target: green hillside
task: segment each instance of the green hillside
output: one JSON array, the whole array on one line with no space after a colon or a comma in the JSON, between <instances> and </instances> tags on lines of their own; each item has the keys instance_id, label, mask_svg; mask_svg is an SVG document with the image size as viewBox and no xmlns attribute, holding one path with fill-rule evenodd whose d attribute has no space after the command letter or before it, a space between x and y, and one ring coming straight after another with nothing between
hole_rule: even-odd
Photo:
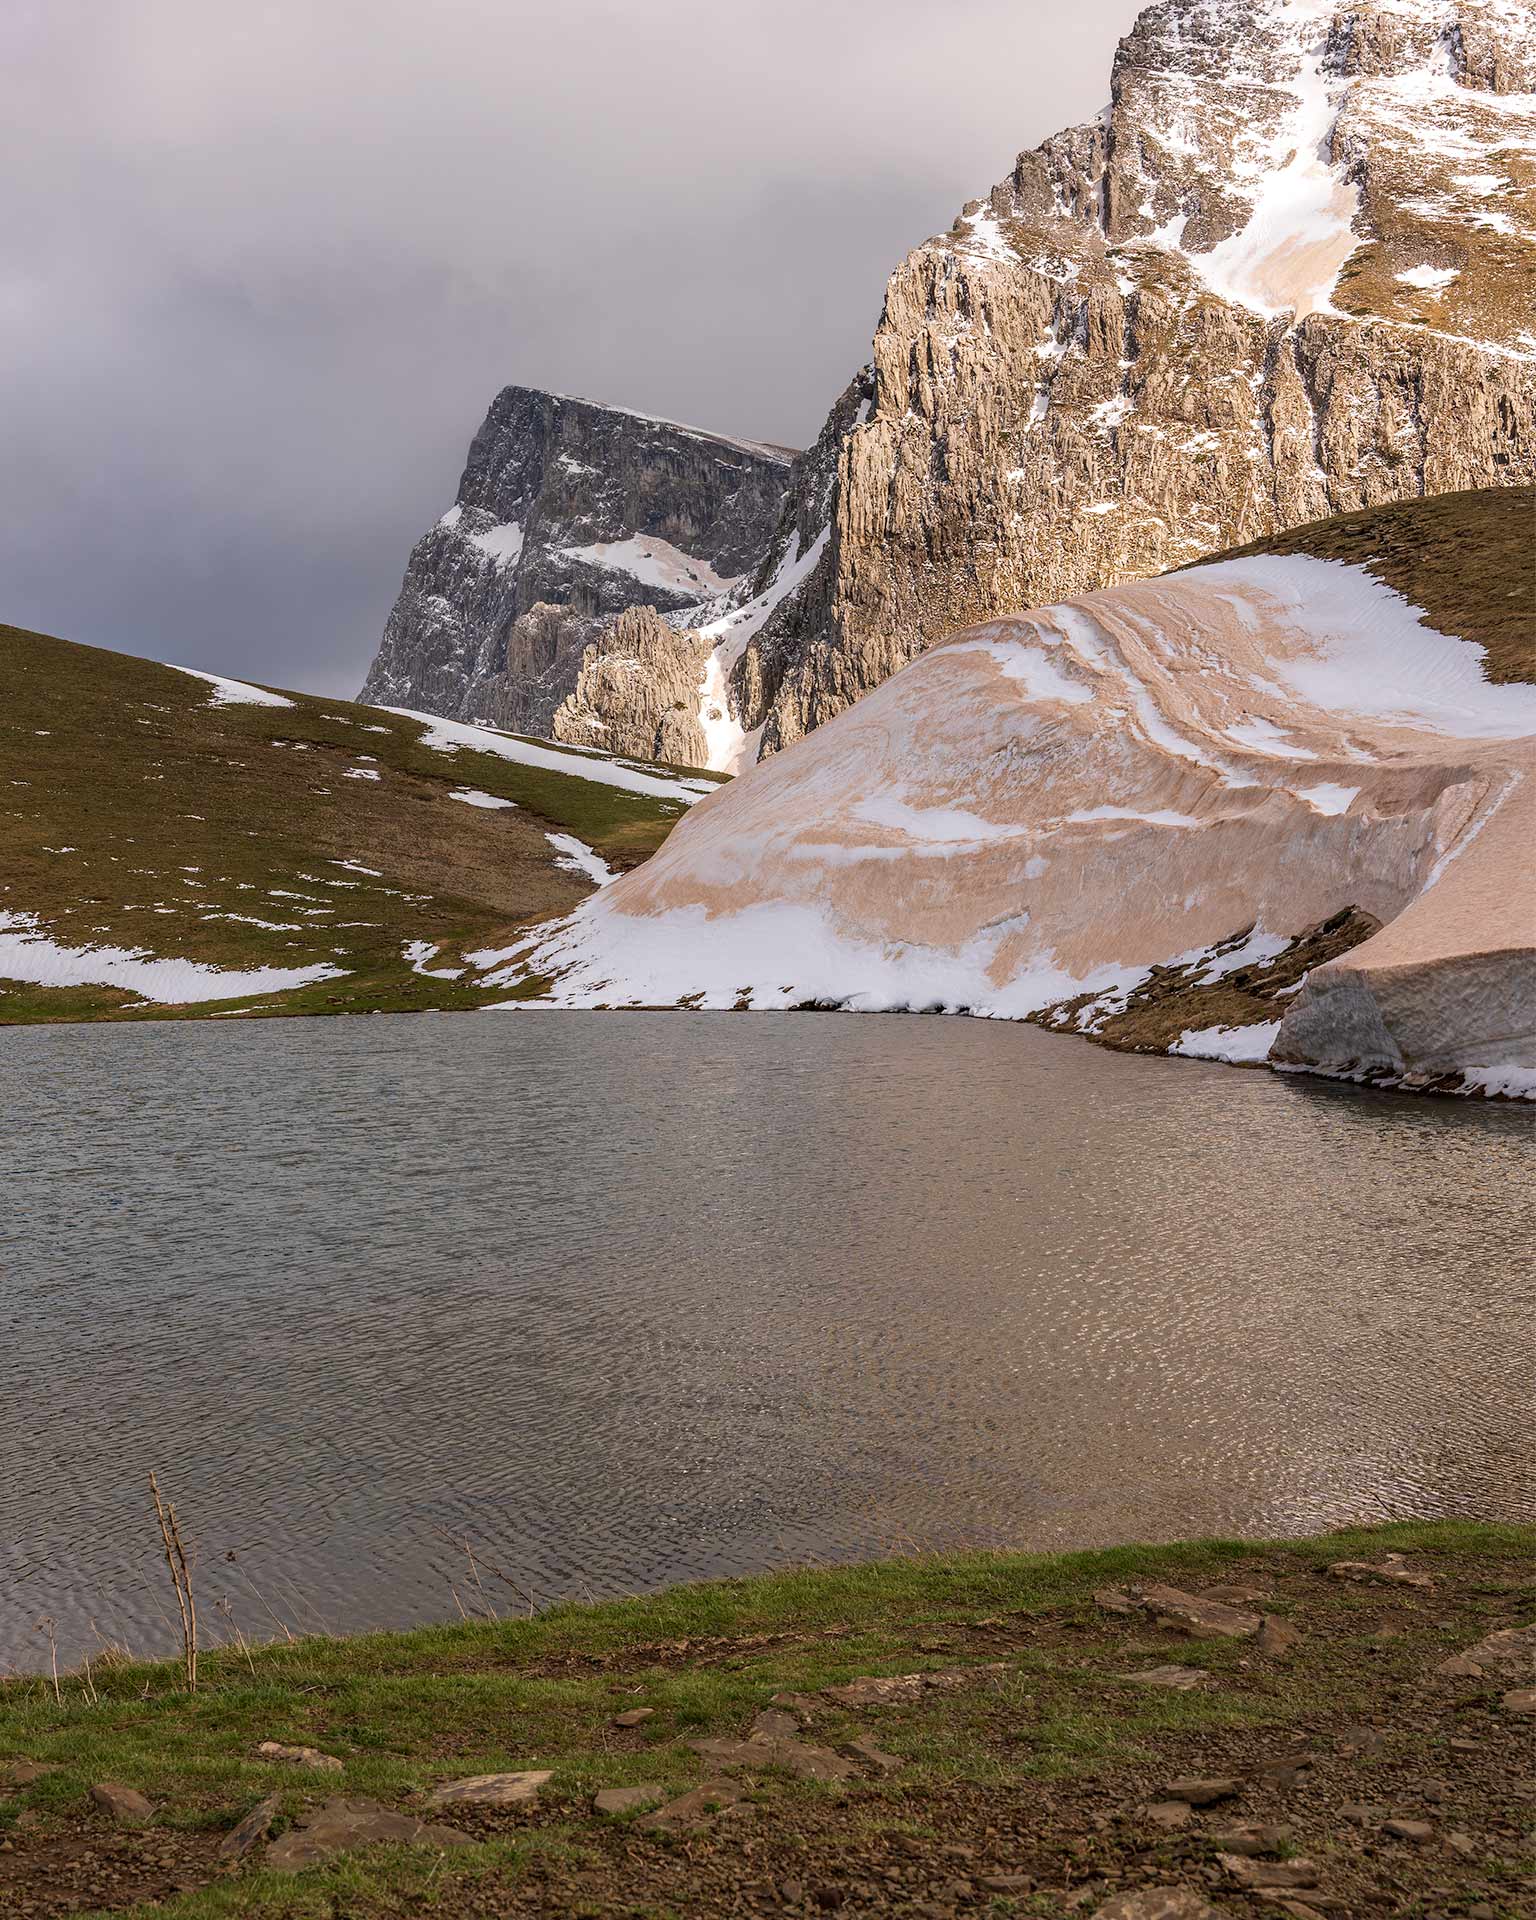
<instances>
[{"instance_id":1,"label":"green hillside","mask_svg":"<svg viewBox=\"0 0 1536 1920\"><path fill-rule=\"evenodd\" d=\"M225 688L173 667L0 626L0 1022L389 1010L485 1005L487 994L444 976L465 950L509 945L526 925L572 909L595 884L574 862L587 849L618 871L637 864L659 845L691 799L718 776L633 763L480 730L456 729L468 744L432 745L447 729L341 700ZM207 973L142 968L147 961L189 961ZM282 969L248 984L218 973ZM571 836L582 847L554 847L548 835ZM283 985L283 975L309 971L303 985ZM504 755L524 752L547 765L526 765Z\"/></svg>"}]
</instances>

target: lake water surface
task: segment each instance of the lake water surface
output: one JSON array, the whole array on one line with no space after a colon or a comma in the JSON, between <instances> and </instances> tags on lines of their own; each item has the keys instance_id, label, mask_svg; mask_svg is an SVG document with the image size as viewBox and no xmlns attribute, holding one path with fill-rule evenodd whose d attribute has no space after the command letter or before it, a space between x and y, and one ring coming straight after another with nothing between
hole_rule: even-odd
<instances>
[{"instance_id":1,"label":"lake water surface","mask_svg":"<svg viewBox=\"0 0 1536 1920\"><path fill-rule=\"evenodd\" d=\"M1437 1515L1536 1520L1536 1136L1529 1111L1379 1094L1189 1062L1124 1057L1025 1027L952 1018L548 1013L13 1029L0 1032L0 1666L41 1664L45 1616L70 1657L103 1637L163 1650L172 1639L146 1480L152 1466L180 1507L210 1629L393 1625L786 1564L957 1545L1052 1547L1212 1532L1276 1535L1360 1519ZM488 1562L477 1593L462 1538Z\"/></svg>"}]
</instances>

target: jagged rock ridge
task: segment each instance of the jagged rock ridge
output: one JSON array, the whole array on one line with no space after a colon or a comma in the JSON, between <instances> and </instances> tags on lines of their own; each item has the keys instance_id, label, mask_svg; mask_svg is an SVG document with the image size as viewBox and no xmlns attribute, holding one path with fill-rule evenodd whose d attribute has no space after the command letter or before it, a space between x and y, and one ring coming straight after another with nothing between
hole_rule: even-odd
<instances>
[{"instance_id":1,"label":"jagged rock ridge","mask_svg":"<svg viewBox=\"0 0 1536 1920\"><path fill-rule=\"evenodd\" d=\"M586 650L619 615L638 607L673 616L727 591L756 566L775 526L789 478L792 450L722 437L618 408L511 385L499 393L471 446L455 503L416 545L361 698L546 735L561 704L576 686ZM564 737L608 747L600 723ZM612 742L620 751L655 753L654 737L641 745L626 737ZM653 636L657 622L626 630Z\"/></svg>"},{"instance_id":2,"label":"jagged rock ridge","mask_svg":"<svg viewBox=\"0 0 1536 1920\"><path fill-rule=\"evenodd\" d=\"M730 677L738 720L771 752L822 723L955 627L992 614L1150 574L1302 522L1413 495L1533 478L1536 441L1536 15L1513 0L1171 0L1146 10L1119 48L1107 112L1021 156L1011 174L893 273L874 343L872 403L840 439L818 570L742 650Z\"/></svg>"}]
</instances>

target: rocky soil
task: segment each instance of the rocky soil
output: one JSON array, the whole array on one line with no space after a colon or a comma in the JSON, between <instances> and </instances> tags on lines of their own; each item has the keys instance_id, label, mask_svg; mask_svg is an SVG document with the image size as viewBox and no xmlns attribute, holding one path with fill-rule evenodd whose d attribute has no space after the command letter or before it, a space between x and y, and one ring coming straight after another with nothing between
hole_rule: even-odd
<instances>
[{"instance_id":1,"label":"rocky soil","mask_svg":"<svg viewBox=\"0 0 1536 1920\"><path fill-rule=\"evenodd\" d=\"M451 1763L465 1733L444 1713L434 1782L400 1806L324 1784L345 1763L320 1749L290 1749L268 1767L302 1785L185 1819L190 1808L107 1781L76 1797L48 1791L59 1769L24 1759L0 1764L0 1910L30 1919L88 1912L654 1916L1076 1914L1107 1920L1410 1915L1515 1920L1536 1912L1536 1595L1529 1539L1500 1553L1256 1548L1234 1555L1220 1575L1178 1586L1157 1568L1051 1605L932 1611L872 1669L828 1683L815 1672L858 1632L851 1623L657 1644L546 1659L546 1681L601 1682L612 1705L579 1754L468 1778ZM718 1676L746 1701L739 1715L704 1727L679 1704ZM520 1755L515 1715L501 1735L511 1762ZM356 1849L366 1872L331 1864Z\"/></svg>"}]
</instances>

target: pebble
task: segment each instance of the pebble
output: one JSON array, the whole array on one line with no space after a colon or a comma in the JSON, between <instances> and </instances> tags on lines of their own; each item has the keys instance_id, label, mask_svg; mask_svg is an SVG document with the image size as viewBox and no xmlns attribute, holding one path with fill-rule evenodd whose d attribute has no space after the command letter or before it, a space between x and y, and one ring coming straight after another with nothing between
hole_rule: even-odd
<instances>
[{"instance_id":1,"label":"pebble","mask_svg":"<svg viewBox=\"0 0 1536 1920\"><path fill-rule=\"evenodd\" d=\"M628 1729L640 1726L655 1715L655 1709L642 1707L624 1711L614 1717L611 1724L616 1728Z\"/></svg>"}]
</instances>

